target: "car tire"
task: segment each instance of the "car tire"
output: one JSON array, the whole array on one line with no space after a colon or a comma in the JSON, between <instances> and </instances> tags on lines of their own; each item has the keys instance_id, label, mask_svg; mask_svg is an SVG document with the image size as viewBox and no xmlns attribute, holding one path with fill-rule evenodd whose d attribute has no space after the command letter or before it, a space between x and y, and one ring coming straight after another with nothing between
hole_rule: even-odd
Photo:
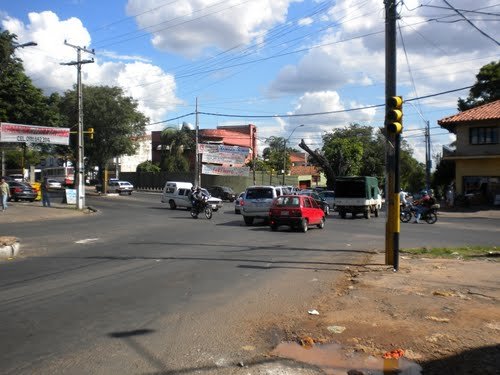
<instances>
[{"instance_id":1,"label":"car tire","mask_svg":"<svg viewBox=\"0 0 500 375\"><path fill-rule=\"evenodd\" d=\"M323 229L325 225L325 218L322 218L320 223L317 225L319 229Z\"/></svg>"},{"instance_id":2,"label":"car tire","mask_svg":"<svg viewBox=\"0 0 500 375\"><path fill-rule=\"evenodd\" d=\"M301 227L300 227L302 232L305 233L308 231L308 223L307 219L303 219L301 223Z\"/></svg>"},{"instance_id":3,"label":"car tire","mask_svg":"<svg viewBox=\"0 0 500 375\"><path fill-rule=\"evenodd\" d=\"M248 226L253 224L254 220L254 218L252 217L244 216L244 221L247 226L248 224Z\"/></svg>"},{"instance_id":4,"label":"car tire","mask_svg":"<svg viewBox=\"0 0 500 375\"><path fill-rule=\"evenodd\" d=\"M175 210L177 207L175 201L171 200L169 202L170 209Z\"/></svg>"},{"instance_id":5,"label":"car tire","mask_svg":"<svg viewBox=\"0 0 500 375\"><path fill-rule=\"evenodd\" d=\"M129 197L132 193L133 192L128 192Z\"/></svg>"}]
</instances>

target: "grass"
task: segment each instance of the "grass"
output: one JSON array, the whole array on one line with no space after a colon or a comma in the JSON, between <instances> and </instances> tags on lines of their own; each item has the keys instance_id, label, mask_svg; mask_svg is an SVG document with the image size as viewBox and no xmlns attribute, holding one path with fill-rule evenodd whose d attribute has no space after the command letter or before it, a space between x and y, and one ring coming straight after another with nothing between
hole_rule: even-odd
<instances>
[{"instance_id":1,"label":"grass","mask_svg":"<svg viewBox=\"0 0 500 375\"><path fill-rule=\"evenodd\" d=\"M428 248L427 247L417 248L401 249L401 253L432 258L459 258L468 259L480 257L485 257L498 258L500 254L497 246L466 246L464 247L460 247Z\"/></svg>"}]
</instances>

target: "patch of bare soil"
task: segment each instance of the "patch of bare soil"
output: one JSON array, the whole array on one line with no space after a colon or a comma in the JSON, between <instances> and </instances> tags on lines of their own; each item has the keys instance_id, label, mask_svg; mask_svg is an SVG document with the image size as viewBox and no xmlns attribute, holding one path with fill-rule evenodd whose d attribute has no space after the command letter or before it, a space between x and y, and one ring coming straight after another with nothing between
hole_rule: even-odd
<instances>
[{"instance_id":1,"label":"patch of bare soil","mask_svg":"<svg viewBox=\"0 0 500 375\"><path fill-rule=\"evenodd\" d=\"M377 254L369 260L367 265L348 269L341 280L331 287L330 292L325 294L316 305L320 315L312 315L301 321L290 321L283 327L285 339L310 344L310 339L322 343L326 342L339 344L348 352L363 352L379 358L387 352L399 349L404 350L404 357L420 364L423 368L423 374L500 374L500 262L486 259L467 261L455 259L433 259L401 257L399 272L393 272L392 268L384 266L384 254Z\"/></svg>"}]
</instances>

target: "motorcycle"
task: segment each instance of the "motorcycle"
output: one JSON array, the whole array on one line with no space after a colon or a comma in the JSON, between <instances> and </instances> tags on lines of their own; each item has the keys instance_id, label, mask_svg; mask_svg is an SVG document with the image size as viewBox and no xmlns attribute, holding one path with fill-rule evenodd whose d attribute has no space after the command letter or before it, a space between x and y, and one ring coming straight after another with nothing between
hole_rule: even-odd
<instances>
[{"instance_id":1,"label":"motorcycle","mask_svg":"<svg viewBox=\"0 0 500 375\"><path fill-rule=\"evenodd\" d=\"M416 218L416 214L417 208L413 205L409 204L405 206L401 205L400 210L400 220L405 223L409 222L414 215ZM428 224L434 224L437 220L437 209L439 208L439 204L435 204L428 209L424 212L422 214L420 218L421 220L425 220Z\"/></svg>"},{"instance_id":2,"label":"motorcycle","mask_svg":"<svg viewBox=\"0 0 500 375\"><path fill-rule=\"evenodd\" d=\"M204 213L204 214L207 219L211 219L213 214L212 206L208 202L208 197L204 197L203 200L198 202L198 204L193 204L191 210L191 217L195 219L197 219L200 213Z\"/></svg>"}]
</instances>

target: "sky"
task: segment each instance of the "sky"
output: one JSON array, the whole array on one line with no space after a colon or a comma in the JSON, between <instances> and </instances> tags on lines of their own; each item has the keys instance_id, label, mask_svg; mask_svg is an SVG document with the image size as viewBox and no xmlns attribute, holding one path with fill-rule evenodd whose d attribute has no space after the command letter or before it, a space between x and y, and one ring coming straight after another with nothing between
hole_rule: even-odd
<instances>
[{"instance_id":1,"label":"sky","mask_svg":"<svg viewBox=\"0 0 500 375\"><path fill-rule=\"evenodd\" d=\"M383 0L99 0L0 0L0 28L16 34L18 43L36 42L37 46L16 49L16 56L22 59L26 73L46 95L72 89L76 82L76 67L61 64L77 61L77 50L69 45L82 47L95 53L82 53L82 60L95 60L82 66L82 81L84 85L118 86L137 101L139 110L149 118L148 131L196 123L196 111L200 129L229 125L256 124L262 152L265 139L271 136L286 137L289 146L297 148L302 138L311 149L322 148L322 134L352 123L375 127L384 126L384 108L385 96L385 13ZM398 2L397 43L397 94L409 101L404 104L403 137L411 146L417 159L424 163L425 157L424 129L429 121L432 155L437 154L456 138L437 124L437 120L457 113L457 100L468 96L468 89L435 95L473 85L480 67L500 58L500 3L496 0L409 0Z\"/></svg>"}]
</instances>

